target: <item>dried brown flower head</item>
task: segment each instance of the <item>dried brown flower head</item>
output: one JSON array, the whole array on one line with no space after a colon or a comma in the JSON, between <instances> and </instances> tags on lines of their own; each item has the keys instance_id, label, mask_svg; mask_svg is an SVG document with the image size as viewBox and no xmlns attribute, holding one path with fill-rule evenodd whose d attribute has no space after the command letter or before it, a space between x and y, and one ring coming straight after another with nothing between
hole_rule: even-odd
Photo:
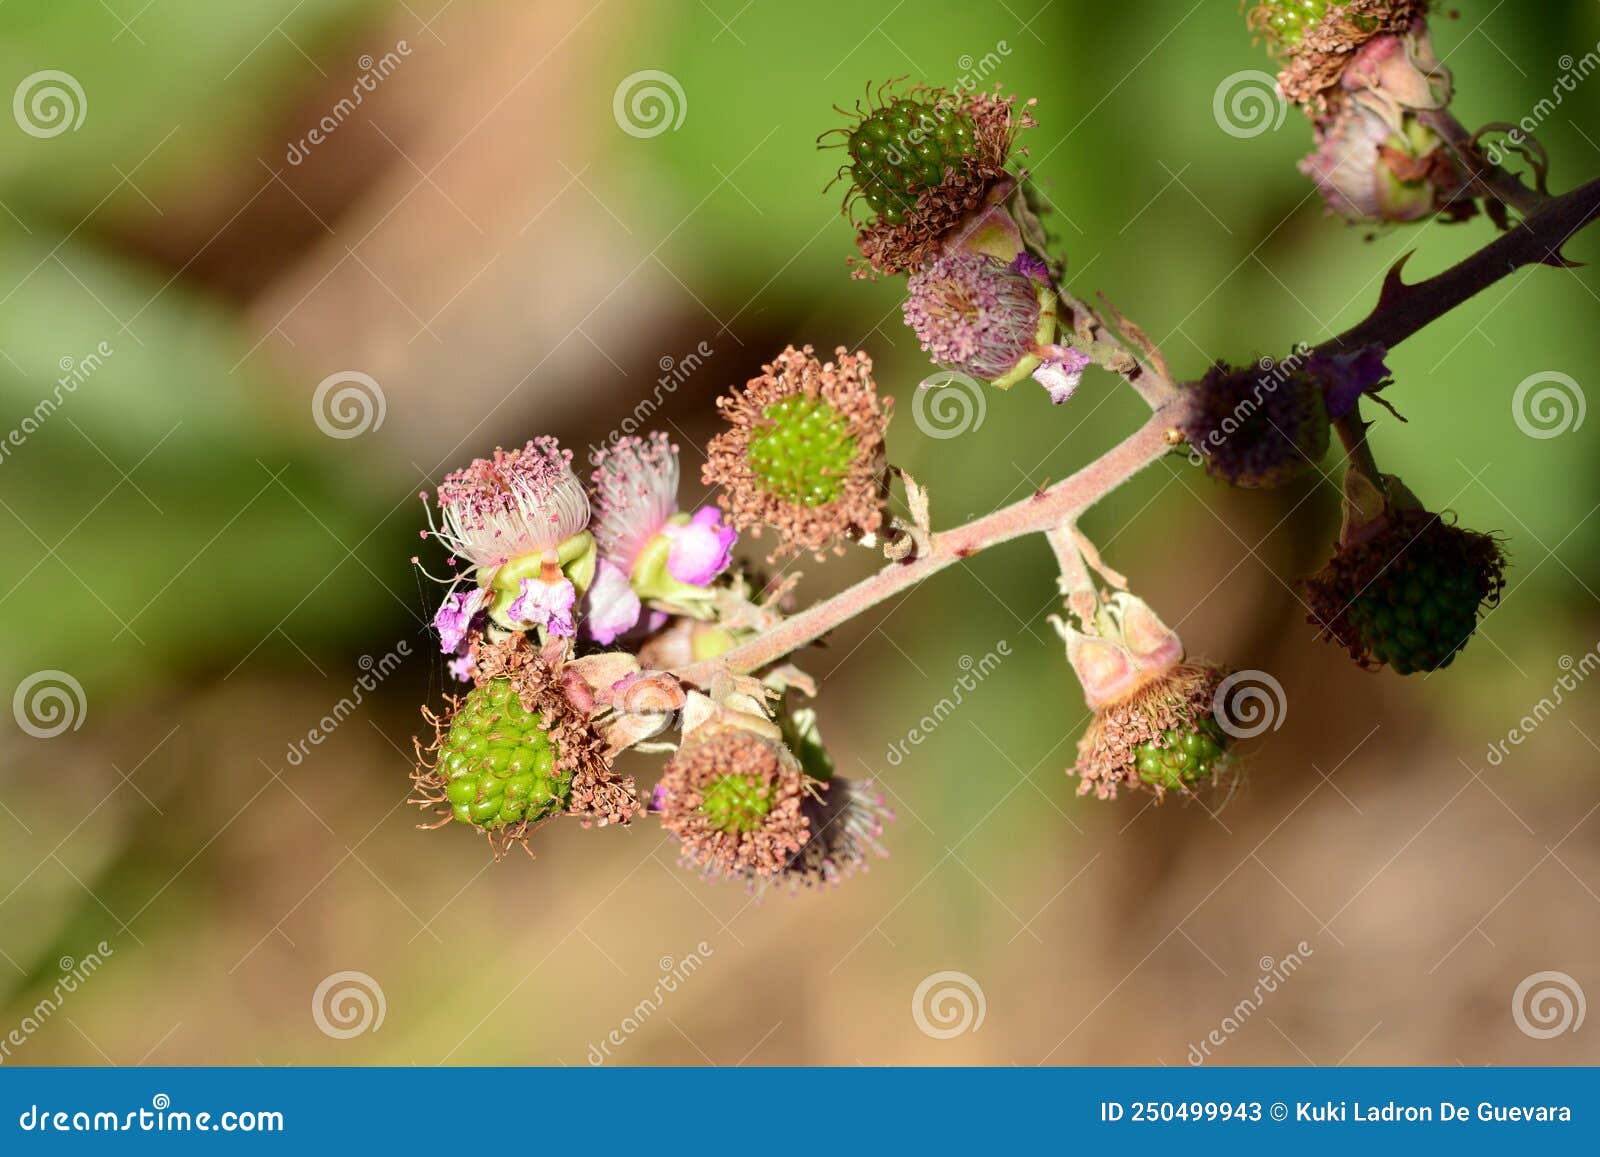
<instances>
[{"instance_id":1,"label":"dried brown flower head","mask_svg":"<svg viewBox=\"0 0 1600 1157\"><path fill-rule=\"evenodd\" d=\"M797 760L780 741L734 725L710 723L687 734L679 750L666 766L654 798L664 827L680 840L682 859L709 876L742 878L769 877L784 872L811 837L804 804L809 797L809 782Z\"/></svg>"},{"instance_id":2,"label":"dried brown flower head","mask_svg":"<svg viewBox=\"0 0 1600 1157\"><path fill-rule=\"evenodd\" d=\"M1140 683L1129 695L1098 707L1079 745L1075 772L1081 779L1077 794L1093 792L1101 799L1115 798L1119 788L1154 790L1159 797L1170 790L1187 790L1190 785L1213 776L1222 768L1227 737L1213 720L1214 698L1223 678L1223 671L1207 662L1183 661L1172 666L1157 678Z\"/></svg>"},{"instance_id":3,"label":"dried brown flower head","mask_svg":"<svg viewBox=\"0 0 1600 1157\"><path fill-rule=\"evenodd\" d=\"M1499 542L1493 536L1460 528L1439 515L1422 509L1392 509L1346 538L1323 569L1304 584L1311 609L1307 620L1320 629L1322 638L1340 643L1362 667L1377 668L1386 664L1399 674L1438 670L1450 664L1475 633L1482 608L1497 604L1504 588L1506 556Z\"/></svg>"},{"instance_id":4,"label":"dried brown flower head","mask_svg":"<svg viewBox=\"0 0 1600 1157\"><path fill-rule=\"evenodd\" d=\"M819 362L809 345L798 350L790 346L744 387L718 399L718 407L731 428L711 440L703 473L704 482L722 487L719 501L739 529L773 526L782 540L773 557L810 551L820 556L831 546L841 550L840 541L876 532L882 523L885 494L885 431L891 416L892 399L879 397L871 375L872 360L864 353L838 348L834 362Z\"/></svg>"}]
</instances>

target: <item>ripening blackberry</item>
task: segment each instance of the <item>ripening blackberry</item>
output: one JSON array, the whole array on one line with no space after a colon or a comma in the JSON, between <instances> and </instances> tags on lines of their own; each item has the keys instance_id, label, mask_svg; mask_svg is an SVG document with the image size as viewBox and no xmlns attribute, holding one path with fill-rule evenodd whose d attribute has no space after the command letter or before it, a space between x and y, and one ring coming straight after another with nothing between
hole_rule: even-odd
<instances>
[{"instance_id":1,"label":"ripening blackberry","mask_svg":"<svg viewBox=\"0 0 1600 1157\"><path fill-rule=\"evenodd\" d=\"M1291 47L1299 42L1308 28L1313 27L1324 18L1332 0L1271 0L1258 4L1251 16L1252 26L1268 34L1278 43Z\"/></svg>"},{"instance_id":2,"label":"ripening blackberry","mask_svg":"<svg viewBox=\"0 0 1600 1157\"><path fill-rule=\"evenodd\" d=\"M1017 109L1015 97L917 86L902 94L887 94L887 84L851 110L840 109L852 122L822 134L843 138L823 147L844 147L849 158L837 175L849 184L843 207L847 217L858 200L868 206L871 218L858 222L856 243L865 265L855 276L916 272L941 251L945 241L1001 182L1015 179L1007 167L1012 158L1017 134L1034 123L1027 110L1032 101Z\"/></svg>"},{"instance_id":3,"label":"ripening blackberry","mask_svg":"<svg viewBox=\"0 0 1600 1157\"><path fill-rule=\"evenodd\" d=\"M628 823L641 808L632 780L616 773L606 746L585 709L568 694L570 643L559 639L537 648L520 632L495 643L479 638L472 646L474 689L452 703L451 713L443 717L423 709L435 733L427 746L419 739L411 802L440 818L431 827L462 823L488 837L497 857L511 844L524 843L536 825L559 814L574 817L586 827Z\"/></svg>"},{"instance_id":4,"label":"ripening blackberry","mask_svg":"<svg viewBox=\"0 0 1600 1157\"><path fill-rule=\"evenodd\" d=\"M1227 765L1227 734L1215 718L1217 692L1225 673L1212 663L1185 660L1181 639L1140 599L1123 591L1101 601L1098 611L1081 631L1058 618L1051 620L1067 644L1067 653L1094 716L1080 741L1074 772L1080 779L1078 794L1094 793L1099 799L1114 799L1120 790L1149 789L1162 798L1168 790L1186 794L1221 774Z\"/></svg>"},{"instance_id":5,"label":"ripening blackberry","mask_svg":"<svg viewBox=\"0 0 1600 1157\"><path fill-rule=\"evenodd\" d=\"M1339 641L1362 666L1374 668L1386 665L1403 675L1447 668L1476 632L1481 610L1497 604L1504 587L1505 553L1496 538L1460 528L1436 514L1418 509L1390 509L1339 547L1328 564L1305 584L1311 610L1307 618L1327 639Z\"/></svg>"},{"instance_id":6,"label":"ripening blackberry","mask_svg":"<svg viewBox=\"0 0 1600 1157\"><path fill-rule=\"evenodd\" d=\"M878 216L893 223L901 223L921 188L935 186L943 180L946 170L971 155L976 145L976 134L971 118L958 108L912 99L897 98L866 115L849 134L847 148L851 161L850 176L863 198Z\"/></svg>"},{"instance_id":7,"label":"ripening blackberry","mask_svg":"<svg viewBox=\"0 0 1600 1157\"><path fill-rule=\"evenodd\" d=\"M1210 779L1225 757L1228 737L1213 717L1203 717L1195 720L1187 730L1168 729L1162 732L1159 738L1140 745L1134 749L1134 757L1139 777L1145 784L1170 790L1181 790Z\"/></svg>"},{"instance_id":8,"label":"ripening blackberry","mask_svg":"<svg viewBox=\"0 0 1600 1157\"><path fill-rule=\"evenodd\" d=\"M1425 19L1433 0L1263 0L1252 7L1247 18L1251 28L1267 37L1284 65L1277 78L1279 89L1288 100L1300 105L1319 118L1341 103L1340 85L1346 71L1363 47L1379 36L1425 30Z\"/></svg>"}]
</instances>

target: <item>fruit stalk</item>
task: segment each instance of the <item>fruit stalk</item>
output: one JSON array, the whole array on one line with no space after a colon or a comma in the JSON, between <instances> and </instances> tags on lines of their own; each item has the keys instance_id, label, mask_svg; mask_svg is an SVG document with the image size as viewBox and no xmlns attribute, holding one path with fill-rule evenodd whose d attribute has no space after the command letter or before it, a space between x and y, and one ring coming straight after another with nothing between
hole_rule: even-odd
<instances>
[{"instance_id":1,"label":"fruit stalk","mask_svg":"<svg viewBox=\"0 0 1600 1157\"><path fill-rule=\"evenodd\" d=\"M775 662L902 591L984 549L1032 533L1045 533L1070 521L1168 452L1176 400L1167 398L1141 428L1115 448L1065 480L990 515L933 536L931 550L905 563L896 563L716 658L678 669L673 673L689 684L704 685L720 671L753 672ZM1392 271L1377 306L1364 321L1315 348L1314 353L1331 355L1376 346L1391 349L1510 274L1535 263L1566 267L1559 250L1600 215L1600 178L1552 199L1514 228L1443 273L1409 286L1401 280L1398 266ZM1358 416L1348 416L1335 426L1341 438L1372 477L1379 477Z\"/></svg>"}]
</instances>

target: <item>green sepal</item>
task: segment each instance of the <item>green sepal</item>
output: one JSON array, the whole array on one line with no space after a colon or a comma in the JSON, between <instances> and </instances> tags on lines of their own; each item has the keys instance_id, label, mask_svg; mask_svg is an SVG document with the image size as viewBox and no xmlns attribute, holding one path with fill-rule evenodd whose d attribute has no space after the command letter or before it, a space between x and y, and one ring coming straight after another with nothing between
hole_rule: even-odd
<instances>
[{"instance_id":1,"label":"green sepal","mask_svg":"<svg viewBox=\"0 0 1600 1157\"><path fill-rule=\"evenodd\" d=\"M665 534L658 533L649 540L635 563L630 579L634 592L643 600L692 607L696 604L702 604L714 596L710 588L685 583L673 577L668 569L671 541ZM673 525L687 525L691 519L690 515L680 512L668 521Z\"/></svg>"},{"instance_id":2,"label":"green sepal","mask_svg":"<svg viewBox=\"0 0 1600 1157\"><path fill-rule=\"evenodd\" d=\"M1055 292L1046 286L1040 285L1036 290L1040 306L1040 315L1035 337L1035 346L1042 347L1054 344L1058 333L1058 300ZM1030 376L1043 360L1039 355L1031 353L1026 355L1008 372L990 383L996 388L1006 390Z\"/></svg>"},{"instance_id":3,"label":"green sepal","mask_svg":"<svg viewBox=\"0 0 1600 1157\"><path fill-rule=\"evenodd\" d=\"M509 617L509 607L519 596L522 579L542 579L546 554L535 552L512 559L497 568L479 568L479 582L493 589L494 597L489 609L490 619L507 630L520 630L518 622ZM598 560L597 545L592 535L585 529L555 547L556 561L564 576L573 584L576 594L581 597L593 580Z\"/></svg>"},{"instance_id":4,"label":"green sepal","mask_svg":"<svg viewBox=\"0 0 1600 1157\"><path fill-rule=\"evenodd\" d=\"M835 762L826 748L820 735L816 712L812 707L794 709L782 715L778 721L787 746L797 759L809 778L824 782L830 781L835 772Z\"/></svg>"}]
</instances>

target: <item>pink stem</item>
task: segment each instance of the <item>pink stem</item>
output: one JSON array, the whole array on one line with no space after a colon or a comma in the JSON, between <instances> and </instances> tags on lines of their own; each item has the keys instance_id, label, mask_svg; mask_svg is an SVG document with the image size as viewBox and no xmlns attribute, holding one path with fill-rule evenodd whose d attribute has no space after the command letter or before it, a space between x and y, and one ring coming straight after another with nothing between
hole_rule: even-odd
<instances>
[{"instance_id":1,"label":"pink stem","mask_svg":"<svg viewBox=\"0 0 1600 1157\"><path fill-rule=\"evenodd\" d=\"M930 551L906 562L893 564L849 589L790 618L718 658L699 662L672 672L683 681L704 686L718 671L754 672L778 660L897 593L983 549L1031 533L1042 533L1071 522L1083 511L1168 452L1176 390L1169 386L1150 396L1156 413L1135 434L1067 479L1016 504L933 537ZM1378 306L1363 322L1317 347L1319 353L1349 352L1373 345L1392 348L1511 273L1531 264L1567 265L1560 249L1577 233L1600 218L1600 179L1544 201L1523 222L1453 267L1425 281L1406 285L1393 270ZM1358 417L1340 423L1340 433L1359 457L1367 452Z\"/></svg>"},{"instance_id":2,"label":"pink stem","mask_svg":"<svg viewBox=\"0 0 1600 1157\"><path fill-rule=\"evenodd\" d=\"M1127 439L1068 478L1010 506L953 529L934 535L928 552L906 562L891 565L833 597L811 607L717 658L699 662L673 672L681 681L702 686L722 670L751 674L816 640L826 632L963 559L992 546L1033 533L1044 533L1068 522L1171 450L1167 435L1172 423L1163 409Z\"/></svg>"}]
</instances>

